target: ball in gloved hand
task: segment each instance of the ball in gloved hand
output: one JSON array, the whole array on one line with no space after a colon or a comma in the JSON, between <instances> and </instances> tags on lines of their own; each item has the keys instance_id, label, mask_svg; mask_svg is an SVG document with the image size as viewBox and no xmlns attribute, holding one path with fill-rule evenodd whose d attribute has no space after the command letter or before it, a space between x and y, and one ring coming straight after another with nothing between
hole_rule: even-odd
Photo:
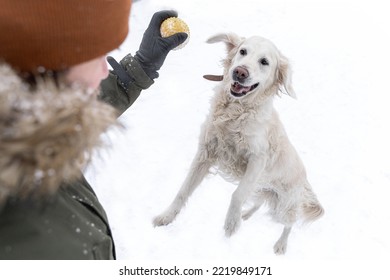
<instances>
[{"instance_id":1,"label":"ball in gloved hand","mask_svg":"<svg viewBox=\"0 0 390 280\"><path fill-rule=\"evenodd\" d=\"M171 17L163 21L160 27L160 32L162 37L168 37L180 32L184 32L188 34L188 36L186 40L181 44L177 47L172 50L175 50L180 49L185 46L188 42L189 41L190 33L188 25L182 20L176 17Z\"/></svg>"}]
</instances>

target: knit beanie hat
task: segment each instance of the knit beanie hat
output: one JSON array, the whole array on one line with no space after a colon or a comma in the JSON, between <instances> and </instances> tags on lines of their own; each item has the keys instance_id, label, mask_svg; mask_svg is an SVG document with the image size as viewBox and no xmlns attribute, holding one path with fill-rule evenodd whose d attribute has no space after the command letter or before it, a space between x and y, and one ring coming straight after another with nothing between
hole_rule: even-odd
<instances>
[{"instance_id":1,"label":"knit beanie hat","mask_svg":"<svg viewBox=\"0 0 390 280\"><path fill-rule=\"evenodd\" d=\"M22 0L0 0L0 62L6 62L19 71L38 72L38 69L62 70L103 55L120 46L127 35L131 0L34 0L30 1Z\"/></svg>"}]
</instances>

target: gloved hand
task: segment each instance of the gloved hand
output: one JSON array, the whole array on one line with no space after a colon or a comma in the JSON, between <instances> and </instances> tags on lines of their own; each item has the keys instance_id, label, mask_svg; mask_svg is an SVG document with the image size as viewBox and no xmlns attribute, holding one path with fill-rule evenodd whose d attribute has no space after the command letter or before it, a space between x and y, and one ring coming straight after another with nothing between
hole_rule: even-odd
<instances>
[{"instance_id":1,"label":"gloved hand","mask_svg":"<svg viewBox=\"0 0 390 280\"><path fill-rule=\"evenodd\" d=\"M188 35L185 33L178 33L166 38L162 38L160 32L160 26L162 22L166 19L170 17L177 17L177 11L167 10L165 11L156 12L153 16L148 27L144 33L139 49L134 57L138 61L145 72L151 79L156 79L159 75L157 72L162 66L169 51L176 47L182 43L187 39Z\"/></svg>"}]
</instances>

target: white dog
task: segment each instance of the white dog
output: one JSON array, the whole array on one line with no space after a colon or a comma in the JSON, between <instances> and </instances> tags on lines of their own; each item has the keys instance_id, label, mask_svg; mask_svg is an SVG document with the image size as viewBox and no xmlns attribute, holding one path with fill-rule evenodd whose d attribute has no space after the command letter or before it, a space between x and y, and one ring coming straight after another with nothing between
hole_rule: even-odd
<instances>
[{"instance_id":1,"label":"white dog","mask_svg":"<svg viewBox=\"0 0 390 280\"><path fill-rule=\"evenodd\" d=\"M226 42L228 54L224 62L224 76L210 76L222 81L216 89L216 95L212 103L211 111L202 128L198 151L194 159L189 173L173 202L162 214L156 217L153 222L155 226L167 225L172 222L185 204L192 193L212 167L216 167L223 175L238 182L238 186L232 195L224 226L226 236L230 236L238 230L242 219L248 219L264 202L268 204L272 217L284 225L283 233L274 246L274 253L285 254L288 237L293 224L300 218L306 221L312 221L322 216L324 211L307 180L305 169L296 151L290 142L276 111L273 106L273 97L283 91L290 96L296 98L291 83L291 69L288 61L270 41L257 36L245 39L233 34L219 34L209 39L207 43ZM255 198L253 207L243 212L243 205L250 198Z\"/></svg>"}]
</instances>

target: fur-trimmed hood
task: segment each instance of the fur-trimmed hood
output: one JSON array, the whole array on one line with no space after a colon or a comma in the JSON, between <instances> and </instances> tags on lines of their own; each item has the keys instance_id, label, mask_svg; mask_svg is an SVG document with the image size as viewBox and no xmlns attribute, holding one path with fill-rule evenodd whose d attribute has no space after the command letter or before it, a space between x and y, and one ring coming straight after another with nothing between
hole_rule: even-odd
<instances>
[{"instance_id":1,"label":"fur-trimmed hood","mask_svg":"<svg viewBox=\"0 0 390 280\"><path fill-rule=\"evenodd\" d=\"M0 202L10 196L23 197L54 193L62 183L72 181L81 175L81 171L89 160L94 149L102 144L100 135L116 122L117 114L113 107L98 100L95 94L79 88L71 88L63 85L57 86L54 81L39 81L36 90L30 91L28 87L8 65L0 63Z\"/></svg>"}]
</instances>

